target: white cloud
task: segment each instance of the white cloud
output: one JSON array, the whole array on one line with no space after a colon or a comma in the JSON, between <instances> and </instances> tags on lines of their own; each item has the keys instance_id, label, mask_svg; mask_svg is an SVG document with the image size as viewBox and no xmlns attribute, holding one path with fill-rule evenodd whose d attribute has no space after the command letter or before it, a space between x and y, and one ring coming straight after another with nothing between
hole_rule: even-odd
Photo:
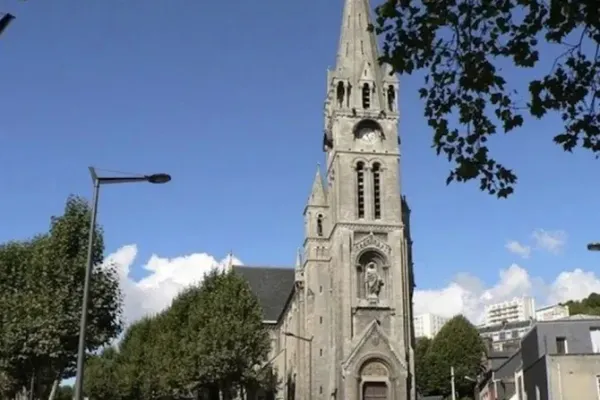
<instances>
[{"instance_id":1,"label":"white cloud","mask_svg":"<svg viewBox=\"0 0 600 400\"><path fill-rule=\"evenodd\" d=\"M535 247L538 249L547 251L553 254L557 254L561 252L566 244L567 236L564 231L547 231L543 229L538 229L533 232L532 237L534 241Z\"/></svg>"},{"instance_id":2,"label":"white cloud","mask_svg":"<svg viewBox=\"0 0 600 400\"><path fill-rule=\"evenodd\" d=\"M547 283L536 277L532 277L523 267L513 264L499 272L499 281L488 288L479 278L467 273L460 273L445 288L416 290L414 301L416 314L429 312L448 317L461 313L476 323L481 321L485 305L524 295L534 295L538 307L572 299L576 300L586 297L593 292L600 292L600 277L591 272L587 272L580 269L560 273L553 282ZM200 282L206 272L214 268L222 268L230 263L228 256L221 260L205 253L197 253L170 259L152 255L142 268L149 273L143 279L135 280L130 275L132 266L137 256L137 246L128 244L106 258L118 266L119 276L124 296L124 315L128 323L134 322L143 316L159 312L169 306L173 298L184 288L191 284ZM233 264L242 265L241 261L233 257Z\"/></svg>"},{"instance_id":3,"label":"white cloud","mask_svg":"<svg viewBox=\"0 0 600 400\"><path fill-rule=\"evenodd\" d=\"M134 322L145 315L157 313L169 306L174 297L184 288L192 284L200 282L203 278L205 273L214 268L223 268L231 262L236 265L242 265L241 261L233 256L228 256L220 261L207 253L196 253L170 259L152 255L143 268L149 275L139 280L135 280L130 276L131 268L137 255L137 245L128 245L123 247L107 257L106 262L112 262L117 265L121 286L124 296L124 315L126 323Z\"/></svg>"},{"instance_id":4,"label":"white cloud","mask_svg":"<svg viewBox=\"0 0 600 400\"><path fill-rule=\"evenodd\" d=\"M530 257L531 251L531 247L520 243L517 241L511 240L506 243L505 247L508 251L521 257L526 259Z\"/></svg>"},{"instance_id":5,"label":"white cloud","mask_svg":"<svg viewBox=\"0 0 600 400\"><path fill-rule=\"evenodd\" d=\"M547 284L539 278L531 277L525 269L515 263L499 273L499 280L495 285L486 288L479 279L468 274L460 274L446 288L425 290L415 290L414 307L415 314L432 313L448 317L461 313L477 324L482 322L484 306L525 295L530 295L536 298L537 307L554 304L570 300L579 300L588 296L593 292L600 292L600 277L591 272L586 272L580 269L560 273L553 283Z\"/></svg>"}]
</instances>

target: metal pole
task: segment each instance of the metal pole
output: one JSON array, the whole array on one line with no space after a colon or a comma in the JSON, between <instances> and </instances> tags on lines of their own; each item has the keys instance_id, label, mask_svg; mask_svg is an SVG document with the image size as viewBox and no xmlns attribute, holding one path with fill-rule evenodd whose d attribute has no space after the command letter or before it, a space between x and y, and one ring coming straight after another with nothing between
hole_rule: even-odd
<instances>
[{"instance_id":1,"label":"metal pole","mask_svg":"<svg viewBox=\"0 0 600 400\"><path fill-rule=\"evenodd\" d=\"M452 400L456 400L455 381L454 367L452 365L451 368L451 380Z\"/></svg>"},{"instance_id":2,"label":"metal pole","mask_svg":"<svg viewBox=\"0 0 600 400\"><path fill-rule=\"evenodd\" d=\"M82 309L80 327L78 349L76 377L74 400L82 400L83 396L83 386L84 370L86 347L86 333L89 295L91 278L93 265L93 249L95 237L95 232L97 209L100 185L100 180L96 176L94 179L94 186L90 225L87 260L84 284Z\"/></svg>"},{"instance_id":3,"label":"metal pole","mask_svg":"<svg viewBox=\"0 0 600 400\"><path fill-rule=\"evenodd\" d=\"M33 400L34 398L35 380L35 378L36 372L34 367L30 381L30 387L29 396L29 400Z\"/></svg>"}]
</instances>

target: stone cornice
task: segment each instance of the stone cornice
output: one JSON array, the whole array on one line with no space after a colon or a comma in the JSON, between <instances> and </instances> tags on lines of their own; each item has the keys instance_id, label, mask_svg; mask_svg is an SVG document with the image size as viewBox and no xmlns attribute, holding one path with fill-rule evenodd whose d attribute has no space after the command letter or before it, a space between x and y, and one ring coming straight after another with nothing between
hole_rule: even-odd
<instances>
[{"instance_id":1,"label":"stone cornice","mask_svg":"<svg viewBox=\"0 0 600 400\"><path fill-rule=\"evenodd\" d=\"M346 228L356 232L371 232L375 233L379 232L386 233L392 232L398 230L403 230L404 226L402 223L394 224L363 223L353 222L339 222L334 225L332 232L332 237L337 229L342 228Z\"/></svg>"}]
</instances>

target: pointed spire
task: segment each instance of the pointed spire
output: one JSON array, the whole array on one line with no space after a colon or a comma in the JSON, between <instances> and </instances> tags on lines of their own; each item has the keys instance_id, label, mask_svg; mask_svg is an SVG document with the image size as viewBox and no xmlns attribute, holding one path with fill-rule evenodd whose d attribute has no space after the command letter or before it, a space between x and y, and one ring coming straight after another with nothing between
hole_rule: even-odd
<instances>
[{"instance_id":1,"label":"pointed spire","mask_svg":"<svg viewBox=\"0 0 600 400\"><path fill-rule=\"evenodd\" d=\"M345 0L340 38L336 63L336 71L355 82L365 72L362 70L364 66L370 64L374 69L378 64L378 53L376 37L374 32L370 32L368 28L371 22L370 13L370 0Z\"/></svg>"},{"instance_id":2,"label":"pointed spire","mask_svg":"<svg viewBox=\"0 0 600 400\"><path fill-rule=\"evenodd\" d=\"M296 264L296 269L301 269L302 267L302 249L300 248L297 249Z\"/></svg>"},{"instance_id":3,"label":"pointed spire","mask_svg":"<svg viewBox=\"0 0 600 400\"><path fill-rule=\"evenodd\" d=\"M317 169L313 183L310 196L308 203L310 205L317 205L322 206L326 205L326 196L325 189L323 185L323 180L320 171L320 166L321 165L317 164Z\"/></svg>"},{"instance_id":4,"label":"pointed spire","mask_svg":"<svg viewBox=\"0 0 600 400\"><path fill-rule=\"evenodd\" d=\"M227 257L226 272L229 272L233 270L233 252L231 249Z\"/></svg>"}]
</instances>

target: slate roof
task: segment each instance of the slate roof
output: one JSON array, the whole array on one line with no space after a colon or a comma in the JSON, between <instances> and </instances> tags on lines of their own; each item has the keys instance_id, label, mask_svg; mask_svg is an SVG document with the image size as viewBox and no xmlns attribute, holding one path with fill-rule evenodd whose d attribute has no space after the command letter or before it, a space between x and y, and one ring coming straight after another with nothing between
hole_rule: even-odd
<instances>
[{"instance_id":1,"label":"slate roof","mask_svg":"<svg viewBox=\"0 0 600 400\"><path fill-rule=\"evenodd\" d=\"M258 298L263 309L265 321L277 321L286 304L289 297L293 290L295 278L295 272L294 268L267 267L243 266L233 266L233 270L247 280L248 284Z\"/></svg>"}]
</instances>

